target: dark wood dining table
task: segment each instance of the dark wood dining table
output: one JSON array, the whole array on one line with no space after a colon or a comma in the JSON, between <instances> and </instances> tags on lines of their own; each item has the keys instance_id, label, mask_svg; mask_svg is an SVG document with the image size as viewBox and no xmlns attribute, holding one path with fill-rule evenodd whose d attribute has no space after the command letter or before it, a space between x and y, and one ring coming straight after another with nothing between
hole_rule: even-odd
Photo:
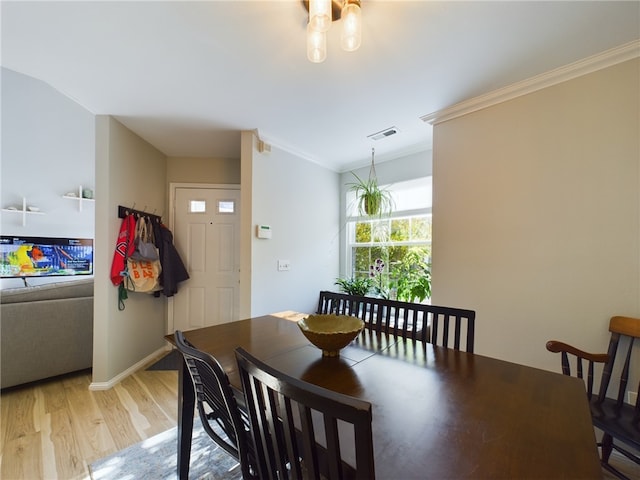
<instances>
[{"instance_id":1,"label":"dark wood dining table","mask_svg":"<svg viewBox=\"0 0 640 480\"><path fill-rule=\"evenodd\" d=\"M211 353L222 365L234 386L241 388L234 351L240 346L272 366L290 375L331 390L372 402L376 479L529 479L580 479L603 478L584 386L581 380L559 374L487 357L377 333L365 329L355 341L341 351L339 357L326 357L303 336L295 322L301 314L284 312L185 332L186 337L196 348ZM178 437L178 473L180 478L187 479L194 408L194 392L188 373L180 371ZM167 335L166 339L173 343L173 335Z\"/></svg>"}]
</instances>

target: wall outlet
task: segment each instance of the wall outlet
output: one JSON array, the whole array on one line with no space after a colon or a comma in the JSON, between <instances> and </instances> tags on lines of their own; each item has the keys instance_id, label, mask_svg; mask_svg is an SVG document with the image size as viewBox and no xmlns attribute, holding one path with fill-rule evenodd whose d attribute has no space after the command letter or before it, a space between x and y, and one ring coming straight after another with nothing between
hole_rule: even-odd
<instances>
[{"instance_id":1,"label":"wall outlet","mask_svg":"<svg viewBox=\"0 0 640 480\"><path fill-rule=\"evenodd\" d=\"M638 396L638 392L627 391L628 397L628 403L632 405L635 405Z\"/></svg>"},{"instance_id":2,"label":"wall outlet","mask_svg":"<svg viewBox=\"0 0 640 480\"><path fill-rule=\"evenodd\" d=\"M277 265L278 272L279 271L289 271L290 269L290 260L278 260Z\"/></svg>"}]
</instances>

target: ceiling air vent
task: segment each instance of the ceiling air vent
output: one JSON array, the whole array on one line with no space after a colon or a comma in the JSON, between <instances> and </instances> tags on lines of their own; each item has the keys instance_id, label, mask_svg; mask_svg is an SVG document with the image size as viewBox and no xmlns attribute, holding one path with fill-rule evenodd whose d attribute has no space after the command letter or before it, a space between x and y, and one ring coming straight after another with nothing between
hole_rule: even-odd
<instances>
[{"instance_id":1,"label":"ceiling air vent","mask_svg":"<svg viewBox=\"0 0 640 480\"><path fill-rule=\"evenodd\" d=\"M377 140L388 137L397 133L398 133L398 129L395 127L390 127L386 129L381 131L367 136L367 138L370 138L374 140Z\"/></svg>"}]
</instances>

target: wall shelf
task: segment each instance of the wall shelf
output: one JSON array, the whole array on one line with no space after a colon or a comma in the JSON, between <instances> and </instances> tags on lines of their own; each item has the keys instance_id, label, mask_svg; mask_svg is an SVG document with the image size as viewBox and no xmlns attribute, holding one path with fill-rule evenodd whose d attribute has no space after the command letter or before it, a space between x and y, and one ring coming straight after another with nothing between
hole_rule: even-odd
<instances>
[{"instance_id":1,"label":"wall shelf","mask_svg":"<svg viewBox=\"0 0 640 480\"><path fill-rule=\"evenodd\" d=\"M26 226L26 215L45 215L45 213L40 211L36 211L30 210L27 206L27 202L24 196L22 199L22 208L20 209L16 207L15 209L11 208L3 208L2 210L3 212L21 214L22 216L22 226Z\"/></svg>"},{"instance_id":2,"label":"wall shelf","mask_svg":"<svg viewBox=\"0 0 640 480\"><path fill-rule=\"evenodd\" d=\"M88 202L95 202L95 198L87 198L83 197L83 187L81 184L78 189L78 193L73 195L68 193L62 196L63 198L77 201L79 210L81 213L83 209L83 203Z\"/></svg>"}]
</instances>

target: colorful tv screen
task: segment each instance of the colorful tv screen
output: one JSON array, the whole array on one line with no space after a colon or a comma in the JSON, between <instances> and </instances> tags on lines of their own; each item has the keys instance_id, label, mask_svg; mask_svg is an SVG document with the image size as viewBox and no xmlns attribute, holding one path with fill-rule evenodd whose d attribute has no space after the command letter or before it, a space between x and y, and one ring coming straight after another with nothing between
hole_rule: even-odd
<instances>
[{"instance_id":1,"label":"colorful tv screen","mask_svg":"<svg viewBox=\"0 0 640 480\"><path fill-rule=\"evenodd\" d=\"M0 278L51 276L93 275L93 239L35 237L0 236Z\"/></svg>"}]
</instances>

